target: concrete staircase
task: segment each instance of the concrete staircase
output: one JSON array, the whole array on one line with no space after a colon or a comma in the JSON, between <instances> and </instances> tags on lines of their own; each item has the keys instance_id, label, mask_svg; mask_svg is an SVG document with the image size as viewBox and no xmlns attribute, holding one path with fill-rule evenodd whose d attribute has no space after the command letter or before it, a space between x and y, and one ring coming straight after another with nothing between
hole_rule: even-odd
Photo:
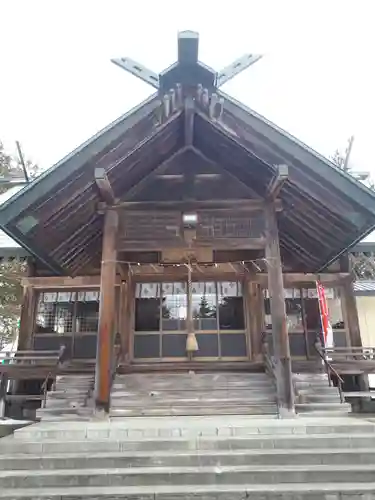
<instances>
[{"instance_id":1,"label":"concrete staircase","mask_svg":"<svg viewBox=\"0 0 375 500\"><path fill-rule=\"evenodd\" d=\"M159 416L174 415L222 415L229 414L266 415L277 417L276 391L272 381L265 373L160 373L158 374L139 374L117 375L112 388L111 399L111 417Z\"/></svg>"},{"instance_id":2,"label":"concrete staircase","mask_svg":"<svg viewBox=\"0 0 375 500\"><path fill-rule=\"evenodd\" d=\"M76 419L83 418L83 419L91 417L93 412L93 407L92 394L94 386L94 375L63 375L57 377L54 390L48 391L47 396L46 407L37 410L37 417L43 420L59 420L66 419L70 420L72 417Z\"/></svg>"},{"instance_id":3,"label":"concrete staircase","mask_svg":"<svg viewBox=\"0 0 375 500\"><path fill-rule=\"evenodd\" d=\"M67 500L90 499L174 500L190 498L197 500L237 499L272 500L375 500L375 427L372 423L351 418L273 420L231 415L216 417L176 417L116 419L106 421L41 423L19 430L13 436L0 439L0 497L9 500Z\"/></svg>"},{"instance_id":4,"label":"concrete staircase","mask_svg":"<svg viewBox=\"0 0 375 500\"><path fill-rule=\"evenodd\" d=\"M338 388L333 386L329 386L327 374L319 373L303 373L299 374L293 374L293 381L296 393L296 412L301 415L318 416L343 416L348 414L351 410L350 404L346 403L341 403Z\"/></svg>"}]
</instances>

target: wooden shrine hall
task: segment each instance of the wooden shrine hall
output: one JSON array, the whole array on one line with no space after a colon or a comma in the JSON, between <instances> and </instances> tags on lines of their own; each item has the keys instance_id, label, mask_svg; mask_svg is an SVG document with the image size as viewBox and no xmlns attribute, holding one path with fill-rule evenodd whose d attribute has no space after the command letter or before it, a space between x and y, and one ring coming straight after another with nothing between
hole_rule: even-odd
<instances>
[{"instance_id":1,"label":"wooden shrine hall","mask_svg":"<svg viewBox=\"0 0 375 500\"><path fill-rule=\"evenodd\" d=\"M375 194L322 156L219 89L222 85L260 58L256 55L246 56L219 72L198 61L198 34L184 31L178 35L178 60L159 75L126 57L112 61L156 89L151 97L109 125L6 202L0 210L0 227L31 254L28 276L23 279L24 295L19 342L19 350L56 351L63 345L73 368L95 371L95 397L97 407L108 411L114 367L123 374L133 371L233 370L265 371L262 344L266 337L274 360L279 407L293 408L292 372L298 364L306 370L317 370L314 342L321 328L315 281L319 279L325 286L336 346L361 346L357 312L347 251L375 227Z\"/></svg>"}]
</instances>

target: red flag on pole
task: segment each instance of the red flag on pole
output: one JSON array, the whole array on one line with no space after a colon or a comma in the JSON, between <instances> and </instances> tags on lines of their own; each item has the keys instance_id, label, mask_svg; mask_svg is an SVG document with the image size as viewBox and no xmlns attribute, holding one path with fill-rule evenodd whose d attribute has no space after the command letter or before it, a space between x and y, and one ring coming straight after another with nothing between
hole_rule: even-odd
<instances>
[{"instance_id":1,"label":"red flag on pole","mask_svg":"<svg viewBox=\"0 0 375 500\"><path fill-rule=\"evenodd\" d=\"M324 344L325 348L334 346L333 336L333 332L331 324L329 318L329 314L325 291L324 287L320 281L316 281L316 286L318 298L322 329Z\"/></svg>"}]
</instances>

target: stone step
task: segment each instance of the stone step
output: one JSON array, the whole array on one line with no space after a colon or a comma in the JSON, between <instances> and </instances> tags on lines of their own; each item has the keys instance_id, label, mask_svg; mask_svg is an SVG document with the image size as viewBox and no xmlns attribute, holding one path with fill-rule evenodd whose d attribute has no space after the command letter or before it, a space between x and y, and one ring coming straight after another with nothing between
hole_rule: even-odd
<instances>
[{"instance_id":1,"label":"stone step","mask_svg":"<svg viewBox=\"0 0 375 500\"><path fill-rule=\"evenodd\" d=\"M240 484L222 485L210 484L198 486L185 485L181 486L164 485L156 487L138 486L134 487L114 486L80 488L82 487L33 489L6 489L0 490L0 497L9 500L60 500L64 499L75 500L89 499L117 500L122 498L136 500L185 500L190 497L196 500L216 500L220 499L239 500L246 498L253 500L356 500L375 500L375 483L342 483L338 484L316 483L298 484Z\"/></svg>"},{"instance_id":2,"label":"stone step","mask_svg":"<svg viewBox=\"0 0 375 500\"><path fill-rule=\"evenodd\" d=\"M54 420L59 418L62 420L66 419L70 421L74 420L80 416L84 417L91 418L93 413L93 409L87 406L74 405L60 407L62 406L46 408L41 408L37 410L37 416L41 418L43 422L49 418Z\"/></svg>"},{"instance_id":3,"label":"stone step","mask_svg":"<svg viewBox=\"0 0 375 500\"><path fill-rule=\"evenodd\" d=\"M318 465L337 466L355 464L375 464L375 450L367 448L359 449L339 449L335 450L327 449L301 450L290 449L280 450L233 450L229 452L210 450L202 450L198 452L164 451L166 452L156 451L151 454L147 452L126 452L98 453L92 454L77 452L72 454L56 455L14 455L0 456L0 470L32 470L37 469L44 470L67 469L101 469L137 467L158 467L239 466L261 465L265 466Z\"/></svg>"},{"instance_id":4,"label":"stone step","mask_svg":"<svg viewBox=\"0 0 375 500\"><path fill-rule=\"evenodd\" d=\"M121 407L126 408L167 407L199 406L207 408L214 406L230 405L231 406L242 406L244 402L247 405L259 405L276 404L276 398L264 396L243 398L235 398L225 397L217 398L215 393L209 398L198 398L194 397L186 398L168 398L157 396L152 396L140 398L120 397L111 397L111 409Z\"/></svg>"},{"instance_id":5,"label":"stone step","mask_svg":"<svg viewBox=\"0 0 375 500\"><path fill-rule=\"evenodd\" d=\"M256 396L266 394L275 394L276 390L273 386L266 386L262 388L248 388L240 390L236 389L232 390L226 388L210 390L193 389L185 390L178 389L164 390L145 390L147 389L140 390L118 389L112 390L111 396L114 397L147 396L151 394L155 396L159 396L171 398L174 397L178 398L181 397L211 397L214 392L215 397L239 397Z\"/></svg>"},{"instance_id":6,"label":"stone step","mask_svg":"<svg viewBox=\"0 0 375 500\"><path fill-rule=\"evenodd\" d=\"M227 391L256 390L261 391L265 389L274 389L275 386L269 381L265 381L262 383L250 384L248 383L229 385L222 384L218 385L202 384L198 383L190 384L184 384L176 383L168 385L160 384L155 382L154 384L143 384L139 386L131 384L120 384L115 382L112 387L112 391L139 392L141 393L153 391L168 392L174 392L199 391L203 392L220 391Z\"/></svg>"},{"instance_id":7,"label":"stone step","mask_svg":"<svg viewBox=\"0 0 375 500\"><path fill-rule=\"evenodd\" d=\"M339 394L322 394L316 393L318 394L311 393L303 394L299 393L300 398L301 402L318 403L327 403L325 402L332 403L340 403L340 399Z\"/></svg>"},{"instance_id":8,"label":"stone step","mask_svg":"<svg viewBox=\"0 0 375 500\"><path fill-rule=\"evenodd\" d=\"M347 412L345 412L337 410L310 410L312 411L304 412L300 412L298 415L299 418L305 418L314 416L314 418L332 418L339 417L345 415L349 416Z\"/></svg>"},{"instance_id":9,"label":"stone step","mask_svg":"<svg viewBox=\"0 0 375 500\"><path fill-rule=\"evenodd\" d=\"M205 373L189 372L188 371L184 373L175 373L171 372L165 373L149 373L127 374L117 374L116 377L120 380L124 380L139 381L143 382L148 380L152 381L155 380L155 375L158 380L163 381L170 381L172 377L175 380L194 379L219 381L222 380L241 380L239 381L247 380L268 379L268 375L266 373L232 372L213 373L209 372Z\"/></svg>"},{"instance_id":10,"label":"stone step","mask_svg":"<svg viewBox=\"0 0 375 500\"><path fill-rule=\"evenodd\" d=\"M358 464L356 465L342 465L338 466L312 465L273 466L271 471L267 466L220 466L176 467L140 467L116 469L93 469L79 470L71 469L18 471L0 471L0 488L44 488L52 487L57 488L80 487L149 486L162 486L166 484L179 486L186 485L199 485L214 484L218 485L239 484L247 485L251 484L310 483L373 482L375 475L375 464Z\"/></svg>"},{"instance_id":11,"label":"stone step","mask_svg":"<svg viewBox=\"0 0 375 500\"><path fill-rule=\"evenodd\" d=\"M132 417L145 416L149 417L158 416L187 416L194 415L198 416L213 415L258 415L277 414L277 407L275 403L248 404L236 405L227 405L218 404L210 406L206 406L180 405L176 404L168 406L159 405L155 404L149 407L145 406L140 406L128 407L124 401L124 407L111 407L110 412L110 417Z\"/></svg>"},{"instance_id":12,"label":"stone step","mask_svg":"<svg viewBox=\"0 0 375 500\"><path fill-rule=\"evenodd\" d=\"M110 439L99 437L95 440L94 433L92 439L83 439L75 436L73 432L67 433L64 442L53 439L40 441L36 436L35 440L13 439L4 438L0 442L0 454L31 454L73 453L77 451L90 453L130 451L147 451L151 453L158 451L170 451L221 450L225 451L234 450L261 450L270 449L280 450L287 449L304 450L328 448L333 449L340 449L375 448L375 433L367 433L349 434L341 433L281 435L252 435L240 434L236 437L226 437L222 436L193 438L189 437L161 438L143 438L134 436L129 432L130 437L127 437L127 430L121 437L121 430L117 429L118 439L114 433Z\"/></svg>"},{"instance_id":13,"label":"stone step","mask_svg":"<svg viewBox=\"0 0 375 500\"><path fill-rule=\"evenodd\" d=\"M331 411L347 413L351 412L351 405L347 403L342 403L338 402L325 402L303 403L296 403L295 408L297 413L303 412L318 411Z\"/></svg>"},{"instance_id":14,"label":"stone step","mask_svg":"<svg viewBox=\"0 0 375 500\"><path fill-rule=\"evenodd\" d=\"M65 440L97 439L108 438L117 440L128 439L138 439L160 437L176 437L197 438L207 436L219 436L223 437L238 436L256 437L265 435L268 439L271 436L301 436L334 434L339 435L375 434L375 425L370 422L354 419L345 418L321 420L317 423L315 419L307 415L303 422L298 419L281 420L262 417L237 416L233 418L229 416L211 417L177 417L173 419L166 419L160 416L150 420L142 418L129 420L123 419L91 421L86 423L80 422L64 422L59 425L45 423L37 424L17 430L13 436L12 441L19 440L29 441L42 440Z\"/></svg>"},{"instance_id":15,"label":"stone step","mask_svg":"<svg viewBox=\"0 0 375 500\"><path fill-rule=\"evenodd\" d=\"M321 381L323 382L303 381L295 381L294 384L296 387L305 388L310 388L315 390L324 389L334 389L338 392L338 388L332 385L330 386L327 382Z\"/></svg>"}]
</instances>

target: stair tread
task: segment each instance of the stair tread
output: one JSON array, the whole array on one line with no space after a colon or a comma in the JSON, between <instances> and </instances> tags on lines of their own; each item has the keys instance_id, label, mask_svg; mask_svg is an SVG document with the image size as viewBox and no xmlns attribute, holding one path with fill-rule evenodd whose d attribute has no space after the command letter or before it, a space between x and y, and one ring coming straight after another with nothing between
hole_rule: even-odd
<instances>
[{"instance_id":1,"label":"stair tread","mask_svg":"<svg viewBox=\"0 0 375 500\"><path fill-rule=\"evenodd\" d=\"M340 492L347 493L351 492L358 493L375 492L375 482L371 483L355 483L351 482L338 484L328 483L302 483L248 484L235 484L181 485L177 486L171 485L125 487L121 486L91 487L73 487L62 489L61 487L51 488L42 488L18 489L13 488L0 490L0 498L12 499L30 496L33 500L37 493L37 498L41 498L45 497L50 500L56 496L56 500L66 497L71 497L96 498L100 496L104 498L116 496L132 497L151 495L173 494L173 496L181 496L181 499L186 498L186 494L193 494L197 499L197 495L205 495L222 493L239 492L246 493L246 498L251 493L282 493L286 494L291 493L295 494L307 492L321 493Z\"/></svg>"},{"instance_id":2,"label":"stair tread","mask_svg":"<svg viewBox=\"0 0 375 500\"><path fill-rule=\"evenodd\" d=\"M195 456L193 457L210 456L218 457L225 456L245 456L294 455L331 455L335 454L340 455L347 454L351 455L364 454L375 454L375 450L372 446L371 448L323 448L301 449L286 448L278 449L252 449L222 450L194 450L190 451L182 450L173 450L165 451L159 450L153 451L152 456L157 458L172 457L177 455L181 457ZM36 453L31 455L22 453L16 454L8 454L0 459L9 460L27 460L31 462L42 460L52 460L56 459L68 460L72 458L137 458L150 457L150 451L127 451L97 452L94 454L87 452L77 452L73 453L52 453L40 454Z\"/></svg>"},{"instance_id":3,"label":"stair tread","mask_svg":"<svg viewBox=\"0 0 375 500\"><path fill-rule=\"evenodd\" d=\"M198 436L194 439L198 442L212 441L216 442L220 441L225 442L237 441L241 442L259 440L268 440L277 441L279 439L287 439L291 441L307 439L308 440L324 439L326 441L333 439L351 438L356 439L375 439L375 431L370 432L350 433L351 432L327 433L322 434L316 433L305 433L289 434L291 433L279 434L248 434L237 436ZM138 442L155 444L159 442L168 442L172 444L175 442L182 442L191 443L192 439L189 437L145 437L141 439L132 438L112 439L107 438L92 440L85 438L79 439L65 440L65 442L74 445L78 450L83 443L106 443L125 444L131 442ZM43 439L42 443L39 439L34 440L22 439L16 439L12 438L12 446L16 443L23 447L26 444L56 444L56 439ZM4 437L0 443L0 452L2 449L2 444L11 442Z\"/></svg>"},{"instance_id":4,"label":"stair tread","mask_svg":"<svg viewBox=\"0 0 375 500\"><path fill-rule=\"evenodd\" d=\"M0 471L0 479L6 477L11 477L29 476L31 471L33 476L85 476L91 475L95 476L102 475L136 475L140 474L144 475L163 474L171 475L176 474L196 474L219 473L253 472L269 472L270 468L268 465L248 465L244 466L232 465L206 466L199 465L195 466L178 466L174 467L170 466L136 467L113 468L61 469L46 469L10 470ZM328 469L326 464L310 464L306 465L272 465L272 472L324 472L329 473L333 471L343 472L346 471L375 471L375 464L371 464L331 465Z\"/></svg>"}]
</instances>

